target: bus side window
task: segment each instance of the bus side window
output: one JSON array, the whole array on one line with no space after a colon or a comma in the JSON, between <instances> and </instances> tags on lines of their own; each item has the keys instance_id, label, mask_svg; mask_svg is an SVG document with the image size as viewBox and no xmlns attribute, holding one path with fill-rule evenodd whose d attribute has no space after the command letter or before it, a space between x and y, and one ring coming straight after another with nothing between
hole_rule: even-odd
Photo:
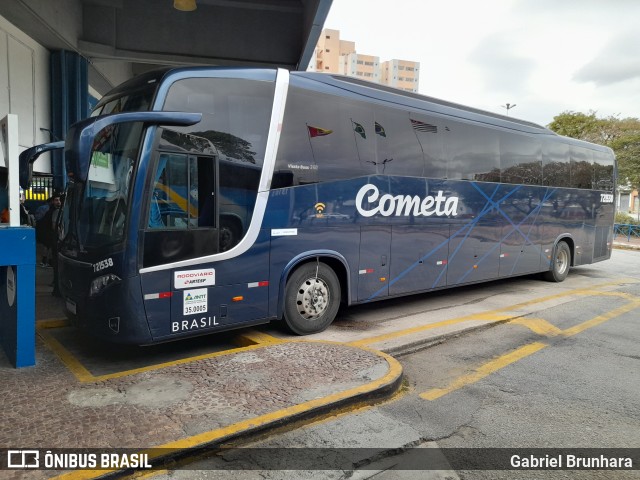
<instances>
[{"instance_id":1,"label":"bus side window","mask_svg":"<svg viewBox=\"0 0 640 480\"><path fill-rule=\"evenodd\" d=\"M541 185L542 181L542 144L538 141L521 134L514 133L500 134L500 143L501 183L535 185Z\"/></svg>"},{"instance_id":2,"label":"bus side window","mask_svg":"<svg viewBox=\"0 0 640 480\"><path fill-rule=\"evenodd\" d=\"M149 213L149 221L148 226L153 229L181 229L205 227L216 227L215 195L215 161L213 157L205 156L196 157L184 155L170 154L161 154L155 174Z\"/></svg>"},{"instance_id":3,"label":"bus side window","mask_svg":"<svg viewBox=\"0 0 640 480\"><path fill-rule=\"evenodd\" d=\"M613 190L614 184L614 159L612 156L600 151L593 151L594 165L594 189L601 190Z\"/></svg>"},{"instance_id":4,"label":"bus side window","mask_svg":"<svg viewBox=\"0 0 640 480\"><path fill-rule=\"evenodd\" d=\"M288 94L287 104L276 165L276 171L290 173L290 178L282 176L278 177L279 182L274 183L274 188L282 186L282 181L286 180L295 185L300 185L348 179L375 174L378 170L382 170L383 160L377 158L375 120L373 110L369 104L337 95L321 94L292 86Z\"/></svg>"},{"instance_id":5,"label":"bus side window","mask_svg":"<svg viewBox=\"0 0 640 480\"><path fill-rule=\"evenodd\" d=\"M188 164L186 155L168 154L161 154L159 160L157 169L154 176L154 187L151 192L152 198L149 213L149 228L187 229L188 225L189 214L188 209Z\"/></svg>"},{"instance_id":6,"label":"bus side window","mask_svg":"<svg viewBox=\"0 0 640 480\"><path fill-rule=\"evenodd\" d=\"M571 187L589 189L593 187L593 156L592 151L585 148L574 146L572 145L570 149L571 164Z\"/></svg>"},{"instance_id":7,"label":"bus side window","mask_svg":"<svg viewBox=\"0 0 640 480\"><path fill-rule=\"evenodd\" d=\"M556 142L547 141L543 145L543 185L557 187L570 187L570 149L568 145Z\"/></svg>"},{"instance_id":8,"label":"bus side window","mask_svg":"<svg viewBox=\"0 0 640 480\"><path fill-rule=\"evenodd\" d=\"M445 152L447 156L447 178L476 181L495 182L500 182L500 153L499 136L497 131L471 122L445 121Z\"/></svg>"}]
</instances>

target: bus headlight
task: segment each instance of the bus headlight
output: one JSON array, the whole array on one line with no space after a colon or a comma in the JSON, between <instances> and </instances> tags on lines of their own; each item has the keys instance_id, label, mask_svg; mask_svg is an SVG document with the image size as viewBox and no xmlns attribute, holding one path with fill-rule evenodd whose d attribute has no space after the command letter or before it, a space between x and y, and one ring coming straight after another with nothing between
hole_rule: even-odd
<instances>
[{"instance_id":1,"label":"bus headlight","mask_svg":"<svg viewBox=\"0 0 640 480\"><path fill-rule=\"evenodd\" d=\"M113 274L108 274L99 277L95 279L91 282L90 287L89 295L90 297L98 295L106 288L114 283L118 283L122 280L117 275Z\"/></svg>"}]
</instances>

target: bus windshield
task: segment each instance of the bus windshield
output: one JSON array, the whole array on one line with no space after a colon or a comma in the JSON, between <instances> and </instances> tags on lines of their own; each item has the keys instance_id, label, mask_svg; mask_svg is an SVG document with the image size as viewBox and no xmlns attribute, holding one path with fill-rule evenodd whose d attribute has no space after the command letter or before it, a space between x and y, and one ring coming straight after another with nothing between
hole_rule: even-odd
<instances>
[{"instance_id":1,"label":"bus windshield","mask_svg":"<svg viewBox=\"0 0 640 480\"><path fill-rule=\"evenodd\" d=\"M80 248L80 250L98 248L113 244L121 243L124 239L129 209L130 189L143 129L142 123L124 123L106 127L95 137L91 153L89 171L86 179L73 179L68 186L65 207L62 218L62 243L68 247ZM69 224L74 218L71 214L71 209L76 211L75 228Z\"/></svg>"},{"instance_id":2,"label":"bus windshield","mask_svg":"<svg viewBox=\"0 0 640 480\"><path fill-rule=\"evenodd\" d=\"M89 171L85 178L69 178L66 198L63 208L59 232L61 249L69 254L119 243L124 240L131 183L143 131L143 123L123 123L105 128L96 135L92 146ZM153 81L142 82L137 81L131 89L116 89L114 94L105 96L92 111L92 117L108 114L149 110L157 87L157 82Z\"/></svg>"},{"instance_id":3,"label":"bus windshield","mask_svg":"<svg viewBox=\"0 0 640 480\"><path fill-rule=\"evenodd\" d=\"M123 84L121 87L116 88L112 94L105 95L92 111L91 116L93 117L101 115L124 112L141 111L149 110L158 85L158 81L162 71L149 73L133 79L130 83Z\"/></svg>"}]
</instances>

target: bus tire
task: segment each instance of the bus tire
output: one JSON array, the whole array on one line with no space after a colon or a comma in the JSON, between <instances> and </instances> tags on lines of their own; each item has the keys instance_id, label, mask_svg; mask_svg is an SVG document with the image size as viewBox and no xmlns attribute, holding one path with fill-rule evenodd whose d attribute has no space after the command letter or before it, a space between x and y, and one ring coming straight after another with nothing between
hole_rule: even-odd
<instances>
[{"instance_id":1,"label":"bus tire","mask_svg":"<svg viewBox=\"0 0 640 480\"><path fill-rule=\"evenodd\" d=\"M569 272L571 261L571 252L567 243L563 241L559 241L555 246L552 258L550 270L544 273L544 279L553 282L561 282L565 280Z\"/></svg>"},{"instance_id":2,"label":"bus tire","mask_svg":"<svg viewBox=\"0 0 640 480\"><path fill-rule=\"evenodd\" d=\"M293 272L287 281L285 289L284 308L284 317L287 327L293 332L299 335L306 335L320 332L326 329L336 317L341 301L341 292L340 283L336 274L330 267L323 263L315 263L311 262L302 265Z\"/></svg>"}]
</instances>

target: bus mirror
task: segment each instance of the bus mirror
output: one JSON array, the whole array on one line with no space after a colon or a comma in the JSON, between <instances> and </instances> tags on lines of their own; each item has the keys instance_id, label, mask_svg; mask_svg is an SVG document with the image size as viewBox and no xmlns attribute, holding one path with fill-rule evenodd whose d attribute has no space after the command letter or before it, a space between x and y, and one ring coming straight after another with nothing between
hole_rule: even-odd
<instances>
[{"instance_id":1,"label":"bus mirror","mask_svg":"<svg viewBox=\"0 0 640 480\"><path fill-rule=\"evenodd\" d=\"M93 156L92 152L99 143L104 140L99 136L109 131L108 128L118 124L129 123L140 123L146 126L156 125L165 126L189 126L201 122L202 113L157 111L134 111L132 112L124 112L89 118L76 123L67 131L67 139L74 147L66 152L65 159L67 174L71 173L76 179L81 180L87 178Z\"/></svg>"},{"instance_id":2,"label":"bus mirror","mask_svg":"<svg viewBox=\"0 0 640 480\"><path fill-rule=\"evenodd\" d=\"M25 190L30 188L33 171L33 164L42 153L53 150L64 148L66 142L62 141L48 143L39 145L29 148L19 154L19 184Z\"/></svg>"}]
</instances>

